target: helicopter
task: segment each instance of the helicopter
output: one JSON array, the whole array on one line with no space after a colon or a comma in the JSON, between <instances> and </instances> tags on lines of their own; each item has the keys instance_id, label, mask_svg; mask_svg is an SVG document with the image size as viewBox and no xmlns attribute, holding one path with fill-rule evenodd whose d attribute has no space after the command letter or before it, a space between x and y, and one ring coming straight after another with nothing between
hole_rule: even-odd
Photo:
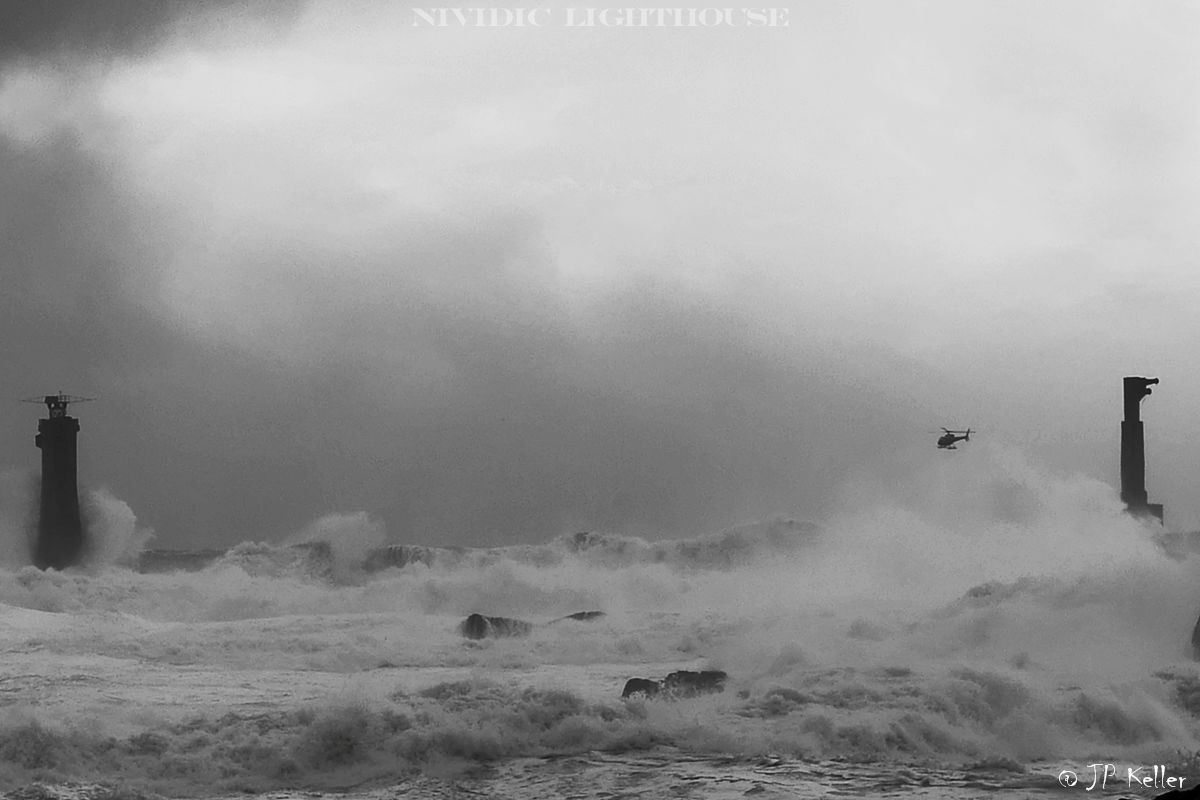
<instances>
[{"instance_id":1,"label":"helicopter","mask_svg":"<svg viewBox=\"0 0 1200 800\"><path fill-rule=\"evenodd\" d=\"M955 443L959 441L969 441L969 437L971 433L970 427L964 431L947 429L943 427L944 434L937 439L937 448L952 450L957 449Z\"/></svg>"}]
</instances>

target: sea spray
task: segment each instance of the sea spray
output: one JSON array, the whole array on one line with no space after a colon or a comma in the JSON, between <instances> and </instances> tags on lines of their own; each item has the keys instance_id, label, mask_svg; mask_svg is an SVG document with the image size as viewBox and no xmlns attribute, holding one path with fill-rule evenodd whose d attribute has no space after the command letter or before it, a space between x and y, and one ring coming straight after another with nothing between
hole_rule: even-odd
<instances>
[{"instance_id":1,"label":"sea spray","mask_svg":"<svg viewBox=\"0 0 1200 800\"><path fill-rule=\"evenodd\" d=\"M654 542L611 534L569 534L546 544L458 551L435 549L435 558L371 572L321 570L309 556L338 533L373 547L382 531L367 515L335 515L309 528L302 544L244 543L199 571L143 574L115 565L49 574L27 567L0 574L0 626L7 652L0 679L8 690L0 781L105 776L170 792L335 786L520 756L672 748L693 758L849 759L864 764L960 770L965 775L988 764L1037 786L1048 763L1118 760L1176 764L1200 747L1197 693L1200 673L1183 651L1200 599L1196 559L1166 558L1143 526L1121 513L1108 488L1089 479L1048 475L1008 451L977 448L978 461L914 471L906 482L859 501L818 528L780 518L692 539ZM620 700L621 686L632 675L657 680L678 669L722 669L730 674L725 693L681 700ZM466 641L456 629L471 612L519 617L535 624L522 639ZM55 763L30 766L11 742L37 733ZM595 622L540 624L586 608L609 612Z\"/></svg>"},{"instance_id":2,"label":"sea spray","mask_svg":"<svg viewBox=\"0 0 1200 800\"><path fill-rule=\"evenodd\" d=\"M154 538L153 529L139 527L131 507L106 488L84 489L80 501L84 538L83 564L91 567L112 564L131 566ZM33 543L36 536L39 495L39 477L34 473L15 470L0 471L0 563L11 568L19 568L33 562Z\"/></svg>"},{"instance_id":3,"label":"sea spray","mask_svg":"<svg viewBox=\"0 0 1200 800\"><path fill-rule=\"evenodd\" d=\"M92 566L103 565L131 566L136 564L140 555L154 538L154 530L138 526L136 516L129 505L116 497L106 488L88 489L82 498L81 507L85 537L84 563Z\"/></svg>"},{"instance_id":4,"label":"sea spray","mask_svg":"<svg viewBox=\"0 0 1200 800\"><path fill-rule=\"evenodd\" d=\"M362 575L369 554L385 544L386 532L382 522L363 512L351 513L333 513L322 516L288 538L285 543L295 545L320 545L328 547L330 556L330 574L335 580L346 581Z\"/></svg>"},{"instance_id":5,"label":"sea spray","mask_svg":"<svg viewBox=\"0 0 1200 800\"><path fill-rule=\"evenodd\" d=\"M0 471L0 566L17 567L32 563L40 492L40 480L37 473L9 469Z\"/></svg>"}]
</instances>

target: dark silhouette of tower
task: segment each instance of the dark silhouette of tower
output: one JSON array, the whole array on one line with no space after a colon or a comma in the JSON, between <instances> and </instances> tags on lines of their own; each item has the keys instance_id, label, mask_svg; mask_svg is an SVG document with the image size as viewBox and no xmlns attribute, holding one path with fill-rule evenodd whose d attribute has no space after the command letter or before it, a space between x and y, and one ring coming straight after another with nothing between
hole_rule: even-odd
<instances>
[{"instance_id":1,"label":"dark silhouette of tower","mask_svg":"<svg viewBox=\"0 0 1200 800\"><path fill-rule=\"evenodd\" d=\"M27 400L46 404L49 416L40 420L35 443L42 452L41 497L37 536L33 562L40 569L54 568L61 569L78 563L84 542L77 487L77 434L80 428L78 420L66 414L68 403L85 401L91 399L60 394Z\"/></svg>"},{"instance_id":2,"label":"dark silhouette of tower","mask_svg":"<svg viewBox=\"0 0 1200 800\"><path fill-rule=\"evenodd\" d=\"M1163 504L1150 504L1145 486L1145 460L1143 424L1140 420L1140 404L1143 398L1151 393L1150 385L1159 383L1158 378L1125 377L1123 382L1124 394L1124 418L1121 428L1121 498L1130 513L1139 516L1152 516L1163 522Z\"/></svg>"}]
</instances>

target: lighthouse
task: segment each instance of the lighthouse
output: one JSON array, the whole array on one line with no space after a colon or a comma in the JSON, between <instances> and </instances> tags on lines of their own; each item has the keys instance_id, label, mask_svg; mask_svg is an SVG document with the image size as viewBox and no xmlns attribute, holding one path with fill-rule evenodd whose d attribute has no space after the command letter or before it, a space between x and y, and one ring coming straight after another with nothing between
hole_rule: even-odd
<instances>
[{"instance_id":1,"label":"lighthouse","mask_svg":"<svg viewBox=\"0 0 1200 800\"><path fill-rule=\"evenodd\" d=\"M1163 505L1149 503L1145 483L1145 456L1143 423L1140 419L1140 405L1142 400L1151 393L1150 386L1160 383L1157 378L1131 377L1123 379L1124 410L1125 417L1121 425L1121 453L1120 462L1121 484L1121 499L1130 513L1136 516L1156 518L1161 524L1163 520Z\"/></svg>"},{"instance_id":2,"label":"lighthouse","mask_svg":"<svg viewBox=\"0 0 1200 800\"><path fill-rule=\"evenodd\" d=\"M92 399L60 394L29 400L47 405L48 415L39 421L35 444L41 451L42 468L40 510L34 557L35 567L62 569L79 563L84 544L77 485L77 435L81 426L76 418L67 415L67 405Z\"/></svg>"}]
</instances>

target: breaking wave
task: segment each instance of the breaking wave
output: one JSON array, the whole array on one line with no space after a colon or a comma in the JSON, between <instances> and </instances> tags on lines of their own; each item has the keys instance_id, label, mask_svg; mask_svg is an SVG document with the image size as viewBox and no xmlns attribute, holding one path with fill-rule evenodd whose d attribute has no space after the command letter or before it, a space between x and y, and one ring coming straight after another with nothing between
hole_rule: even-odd
<instances>
[{"instance_id":1,"label":"breaking wave","mask_svg":"<svg viewBox=\"0 0 1200 800\"><path fill-rule=\"evenodd\" d=\"M0 634L6 646L4 712L0 725L0 787L88 779L168 794L346 787L413 774L442 774L504 759L588 752L677 751L731 759L841 759L843 763L929 765L1002 778L1009 786L1049 786L1055 764L1118 761L1192 767L1200 744L1200 673L1186 649L1200 603L1196 556L1159 547L1153 530L1124 515L1110 488L1085 478L1046 475L1007 451L979 449L980 459L911 476L903 486L861 484L848 493L847 511L814 525L779 517L710 536L656 542L611 534L571 534L544 544L479 550L387 545L383 527L366 514L331 514L283 544L245 543L222 553L198 552L127 566L129 546L80 570L58 572L13 566L0 570ZM680 700L619 698L627 677L660 678L675 669L720 669L730 674L724 693ZM476 612L533 622L523 638L466 640L457 631L462 618ZM109 528L137 534L136 522L111 501ZM583 609L606 612L588 621L560 619Z\"/></svg>"}]
</instances>

